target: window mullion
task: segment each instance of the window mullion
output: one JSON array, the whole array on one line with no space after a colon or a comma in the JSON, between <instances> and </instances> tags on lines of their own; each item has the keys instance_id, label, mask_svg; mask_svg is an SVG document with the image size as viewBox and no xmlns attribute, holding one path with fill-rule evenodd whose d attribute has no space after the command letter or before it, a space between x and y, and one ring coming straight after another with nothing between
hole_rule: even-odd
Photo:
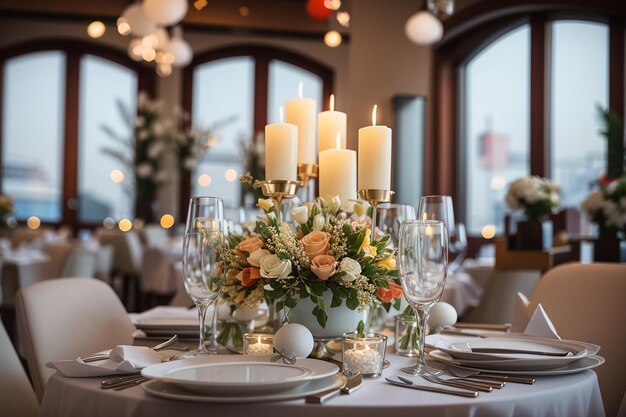
<instances>
[{"instance_id":1,"label":"window mullion","mask_svg":"<svg viewBox=\"0 0 626 417\"><path fill-rule=\"evenodd\" d=\"M549 114L549 81L547 75L550 71L548 66L549 40L548 25L544 16L536 15L531 18L530 65L530 175L545 176L549 171L549 137L547 133Z\"/></svg>"},{"instance_id":2,"label":"window mullion","mask_svg":"<svg viewBox=\"0 0 626 417\"><path fill-rule=\"evenodd\" d=\"M64 139L63 189L62 210L62 222L77 227L77 215L76 206L73 202L77 201L78 178L77 174L78 170L78 130L79 108L79 80L80 54L76 51L67 51L65 94Z\"/></svg>"}]
</instances>

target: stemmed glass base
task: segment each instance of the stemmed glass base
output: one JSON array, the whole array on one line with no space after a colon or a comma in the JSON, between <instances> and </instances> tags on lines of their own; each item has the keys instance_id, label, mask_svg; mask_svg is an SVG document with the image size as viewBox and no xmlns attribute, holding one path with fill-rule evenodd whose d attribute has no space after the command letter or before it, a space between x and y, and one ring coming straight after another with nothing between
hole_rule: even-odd
<instances>
[{"instance_id":1,"label":"stemmed glass base","mask_svg":"<svg viewBox=\"0 0 626 417\"><path fill-rule=\"evenodd\" d=\"M426 326L428 319L431 306L421 306L421 309L411 304L411 306L415 313L418 323L418 350L417 363L415 366L402 368L401 371L408 374L416 376L431 375L437 375L442 374L442 371L432 368L425 363L425 338Z\"/></svg>"}]
</instances>

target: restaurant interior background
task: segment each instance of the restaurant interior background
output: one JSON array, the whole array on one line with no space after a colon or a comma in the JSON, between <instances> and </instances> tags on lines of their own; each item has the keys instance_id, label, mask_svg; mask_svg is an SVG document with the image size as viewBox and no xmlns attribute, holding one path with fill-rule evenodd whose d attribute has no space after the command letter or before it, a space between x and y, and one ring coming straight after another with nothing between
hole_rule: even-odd
<instances>
[{"instance_id":1,"label":"restaurant interior background","mask_svg":"<svg viewBox=\"0 0 626 417\"><path fill-rule=\"evenodd\" d=\"M378 104L378 121L393 128L395 202L415 205L422 194L453 195L457 219L466 223L472 255L481 244L504 233L505 196L509 182L528 173L552 178L562 189L563 206L578 209L594 182L606 169L607 143L598 130L603 126L596 106L624 115L624 22L626 6L622 0L523 1L455 0L452 15L440 14L444 29L443 38L431 46L415 45L405 34L405 22L427 4L417 0L343 0L337 10L320 20L313 18L305 0L215 0L191 2L182 23L182 35L170 26L169 37L181 36L193 50L193 60L183 68L131 59L133 35L121 36L115 23L131 2L120 0L103 2L67 0L53 2L34 0L26 2L0 1L0 40L2 193L15 197L19 224L34 216L44 224L69 225L74 231L115 224L122 218L134 219L137 214L158 222L165 213L183 222L189 195L207 194L222 197L228 207L254 203L236 179L247 170L245 159L266 123L278 121L278 107L285 99L295 97L299 80L304 82L304 96L317 99L318 110L327 110L330 92L335 94L336 109L348 113L347 147L357 149L357 129L369 125L372 106ZM129 122L119 115L118 103L135 110L140 89L163 103L163 117L174 119L180 107L191 113L187 126L205 130L207 144L191 174L178 166L174 155L166 155L159 172L149 172L162 181L152 205L141 199L135 204L127 193L132 173L103 149L115 147L113 136L130 137ZM96 19L105 23L106 30L98 39L87 35L87 26ZM324 37L329 30L339 31L343 39L337 47L325 46ZM574 233L583 234L592 230L574 225Z\"/></svg>"}]
</instances>

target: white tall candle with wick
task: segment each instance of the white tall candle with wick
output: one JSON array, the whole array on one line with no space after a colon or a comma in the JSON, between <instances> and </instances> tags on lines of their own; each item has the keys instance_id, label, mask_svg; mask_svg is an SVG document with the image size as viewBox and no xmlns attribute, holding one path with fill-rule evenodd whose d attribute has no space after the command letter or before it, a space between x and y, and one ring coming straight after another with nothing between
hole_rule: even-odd
<instances>
[{"instance_id":1,"label":"white tall candle with wick","mask_svg":"<svg viewBox=\"0 0 626 417\"><path fill-rule=\"evenodd\" d=\"M392 130L386 126L376 126L376 114L377 106L375 105L372 112L372 125L359 129L358 136L358 190L391 190L391 171L392 149L391 139L392 135Z\"/></svg>"},{"instance_id":2,"label":"white tall candle with wick","mask_svg":"<svg viewBox=\"0 0 626 417\"><path fill-rule=\"evenodd\" d=\"M308 98L303 98L303 83L300 81L298 90L299 98L287 100L285 104L286 110L286 122L298 126L298 145L297 162L307 164L316 164L316 146L315 137L316 115L316 104L315 100Z\"/></svg>"},{"instance_id":3,"label":"white tall candle with wick","mask_svg":"<svg viewBox=\"0 0 626 417\"><path fill-rule=\"evenodd\" d=\"M338 132L340 136L340 149L346 149L347 114L346 113L334 110L335 106L335 97L331 93L329 110L318 113L318 148L319 152L329 149L336 149L336 139Z\"/></svg>"},{"instance_id":4,"label":"white tall candle with wick","mask_svg":"<svg viewBox=\"0 0 626 417\"><path fill-rule=\"evenodd\" d=\"M280 111L280 123L269 124L265 126L265 176L266 180L281 180L296 181L297 177L298 128L294 124L283 123L283 110L281 106Z\"/></svg>"},{"instance_id":5,"label":"white tall candle with wick","mask_svg":"<svg viewBox=\"0 0 626 417\"><path fill-rule=\"evenodd\" d=\"M320 152L319 157L319 193L320 197L335 196L339 196L342 202L356 198L356 172L357 174L356 164L357 160L355 151L351 150L341 149L341 137L337 132L335 148L325 150Z\"/></svg>"}]
</instances>

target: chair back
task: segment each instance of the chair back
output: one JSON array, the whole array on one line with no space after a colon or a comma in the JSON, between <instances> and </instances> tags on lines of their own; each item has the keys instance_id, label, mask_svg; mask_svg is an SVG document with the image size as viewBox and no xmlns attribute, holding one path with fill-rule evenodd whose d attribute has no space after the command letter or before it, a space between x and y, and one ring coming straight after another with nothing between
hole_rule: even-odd
<instances>
[{"instance_id":1,"label":"chair back","mask_svg":"<svg viewBox=\"0 0 626 417\"><path fill-rule=\"evenodd\" d=\"M113 245L113 270L115 273L128 274L137 274L140 268L143 248L139 237L136 232L132 231L127 232L123 232L112 230L100 229L97 233L97 239L101 245Z\"/></svg>"},{"instance_id":2,"label":"chair back","mask_svg":"<svg viewBox=\"0 0 626 417\"><path fill-rule=\"evenodd\" d=\"M121 302L111 287L102 281L86 278L65 278L49 280L31 285L20 290L16 302L16 315L23 353L27 361L37 396L41 400L46 382L55 370L44 367L46 362L73 358L93 353L121 344L132 344L134 328Z\"/></svg>"},{"instance_id":3,"label":"chair back","mask_svg":"<svg viewBox=\"0 0 626 417\"><path fill-rule=\"evenodd\" d=\"M39 405L36 396L9 337L2 323L0 323L0 367L0 410L2 410L2 415L8 417L37 417L39 410Z\"/></svg>"},{"instance_id":4,"label":"chair back","mask_svg":"<svg viewBox=\"0 0 626 417\"><path fill-rule=\"evenodd\" d=\"M168 256L160 249L156 247L149 247L144 250L140 274L140 282L142 291L149 293L163 295L173 294L176 290L176 281L174 268Z\"/></svg>"},{"instance_id":5,"label":"chair back","mask_svg":"<svg viewBox=\"0 0 626 417\"><path fill-rule=\"evenodd\" d=\"M79 244L75 244L75 245L64 265L61 277L96 277L96 273L98 265L98 253L96 250L84 247Z\"/></svg>"},{"instance_id":6,"label":"chair back","mask_svg":"<svg viewBox=\"0 0 626 417\"><path fill-rule=\"evenodd\" d=\"M43 246L42 251L48 255L50 259L48 263L47 268L51 277L59 278L68 276L70 275L64 275L65 266L69 260L71 254L74 249L74 244L69 242L61 242L59 243L50 243Z\"/></svg>"},{"instance_id":7,"label":"chair back","mask_svg":"<svg viewBox=\"0 0 626 417\"><path fill-rule=\"evenodd\" d=\"M168 230L163 228L158 224L148 224L143 226L142 231L141 229L142 243L147 247L162 247L167 244L168 236Z\"/></svg>"},{"instance_id":8,"label":"chair back","mask_svg":"<svg viewBox=\"0 0 626 417\"><path fill-rule=\"evenodd\" d=\"M602 350L598 353L606 359L605 364L595 369L598 377L607 416L616 416L626 390L626 364L624 357L626 342L626 327L623 322L626 317L626 264L598 263L587 264L570 263L551 269L545 273L534 290L531 298L532 308L540 302L562 338L583 341L600 345Z\"/></svg>"}]
</instances>

